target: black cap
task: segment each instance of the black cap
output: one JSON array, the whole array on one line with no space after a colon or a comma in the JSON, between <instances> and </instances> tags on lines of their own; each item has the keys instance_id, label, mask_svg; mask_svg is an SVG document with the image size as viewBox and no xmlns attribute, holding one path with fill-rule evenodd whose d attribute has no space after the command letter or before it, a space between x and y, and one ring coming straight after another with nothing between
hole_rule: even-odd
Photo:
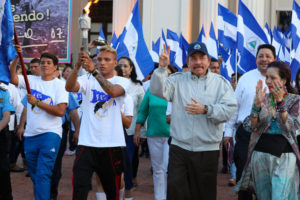
<instances>
[{"instance_id":1,"label":"black cap","mask_svg":"<svg viewBox=\"0 0 300 200\"><path fill-rule=\"evenodd\" d=\"M201 52L207 55L208 55L208 52L205 44L201 42L197 42L190 44L188 48L188 56L189 56L196 52Z\"/></svg>"}]
</instances>

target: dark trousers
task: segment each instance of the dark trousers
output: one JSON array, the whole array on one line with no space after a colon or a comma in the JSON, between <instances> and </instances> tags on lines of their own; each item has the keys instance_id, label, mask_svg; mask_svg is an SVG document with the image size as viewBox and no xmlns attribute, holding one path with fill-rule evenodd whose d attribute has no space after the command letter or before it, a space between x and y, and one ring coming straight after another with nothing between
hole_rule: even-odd
<instances>
[{"instance_id":1,"label":"dark trousers","mask_svg":"<svg viewBox=\"0 0 300 200\"><path fill-rule=\"evenodd\" d=\"M139 147L136 147L134 150L132 164L132 171L133 169L132 175L133 179L137 177L139 162L139 157L138 153L139 151Z\"/></svg>"},{"instance_id":2,"label":"dark trousers","mask_svg":"<svg viewBox=\"0 0 300 200\"><path fill-rule=\"evenodd\" d=\"M64 125L63 128L61 143L59 149L58 154L56 158L55 165L54 164L53 172L51 180L51 188L50 197L54 199L57 197L58 193L58 188L59 182L61 178L62 174L61 170L62 168L62 160L64 153L66 149L67 141L67 137L69 130L69 128L68 127Z\"/></svg>"},{"instance_id":3,"label":"dark trousers","mask_svg":"<svg viewBox=\"0 0 300 200\"><path fill-rule=\"evenodd\" d=\"M128 168L125 169L124 172L125 190L130 190L133 186L132 180L133 176L133 170L132 165L134 154L136 147L133 141L133 135L129 136L126 133L125 138L126 136L126 142L128 157L129 159Z\"/></svg>"},{"instance_id":4,"label":"dark trousers","mask_svg":"<svg viewBox=\"0 0 300 200\"><path fill-rule=\"evenodd\" d=\"M69 150L74 151L76 149L77 145L73 140L73 136L75 131L72 131L70 127L69 136Z\"/></svg>"},{"instance_id":5,"label":"dark trousers","mask_svg":"<svg viewBox=\"0 0 300 200\"><path fill-rule=\"evenodd\" d=\"M23 139L21 142L18 137L14 131L10 131L10 150L9 154L10 160L10 164L15 164L20 153L21 153L23 160L25 160L24 148L24 144Z\"/></svg>"},{"instance_id":6,"label":"dark trousers","mask_svg":"<svg viewBox=\"0 0 300 200\"><path fill-rule=\"evenodd\" d=\"M239 181L241 177L243 170L247 160L248 154L248 149L250 138L251 133L246 131L243 127L244 126L240 125L236 132L236 142L234 150L234 161L237 169L236 172L236 180ZM241 200L252 200L252 193L247 191L239 191L238 195L238 199Z\"/></svg>"},{"instance_id":7,"label":"dark trousers","mask_svg":"<svg viewBox=\"0 0 300 200\"><path fill-rule=\"evenodd\" d=\"M8 127L5 127L0 133L0 199L3 200L12 200L12 192L10 176L9 165L9 134Z\"/></svg>"},{"instance_id":8,"label":"dark trousers","mask_svg":"<svg viewBox=\"0 0 300 200\"><path fill-rule=\"evenodd\" d=\"M91 179L93 172L96 172L101 181L104 191L106 194L107 200L119 200L119 194L120 176L122 172L122 153L120 147L106 148L100 148L83 146L79 145L76 151L76 157L74 162L73 173L73 200L86 200L87 198L90 187Z\"/></svg>"},{"instance_id":9,"label":"dark trousers","mask_svg":"<svg viewBox=\"0 0 300 200\"><path fill-rule=\"evenodd\" d=\"M174 145L170 145L169 156L168 176L167 185L167 200L181 200L185 199L188 200L216 200L217 188L217 173L218 165L219 151L192 152L183 149Z\"/></svg>"}]
</instances>

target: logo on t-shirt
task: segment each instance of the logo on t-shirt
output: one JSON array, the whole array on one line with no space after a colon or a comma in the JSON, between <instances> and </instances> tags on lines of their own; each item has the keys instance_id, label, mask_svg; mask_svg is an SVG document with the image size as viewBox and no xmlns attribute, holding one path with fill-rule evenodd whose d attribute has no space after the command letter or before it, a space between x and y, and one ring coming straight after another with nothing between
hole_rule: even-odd
<instances>
[{"instance_id":1,"label":"logo on t-shirt","mask_svg":"<svg viewBox=\"0 0 300 200\"><path fill-rule=\"evenodd\" d=\"M112 97L108 95L103 92L98 91L94 89L92 91L93 97L91 101L91 103L95 103L94 111L95 115L101 118L106 116L108 110L110 106L114 106L116 105L116 101Z\"/></svg>"},{"instance_id":2,"label":"logo on t-shirt","mask_svg":"<svg viewBox=\"0 0 300 200\"><path fill-rule=\"evenodd\" d=\"M42 93L36 90L32 89L31 90L32 96L33 94L36 98L37 99L44 102L45 103L49 105L53 105L53 99L49 96ZM39 113L37 112L39 108L35 106L33 109L34 114L35 113Z\"/></svg>"}]
</instances>

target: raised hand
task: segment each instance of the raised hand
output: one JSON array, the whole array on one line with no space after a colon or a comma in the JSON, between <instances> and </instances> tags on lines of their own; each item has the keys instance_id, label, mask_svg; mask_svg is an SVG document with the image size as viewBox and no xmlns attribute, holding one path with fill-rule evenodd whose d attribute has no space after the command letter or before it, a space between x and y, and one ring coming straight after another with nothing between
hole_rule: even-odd
<instances>
[{"instance_id":1,"label":"raised hand","mask_svg":"<svg viewBox=\"0 0 300 200\"><path fill-rule=\"evenodd\" d=\"M266 93L266 89L268 88L264 88L263 90L263 84L262 80L260 80L257 82L256 91L256 96L254 102L254 103L256 107L261 107L261 103L264 101Z\"/></svg>"},{"instance_id":2,"label":"raised hand","mask_svg":"<svg viewBox=\"0 0 300 200\"><path fill-rule=\"evenodd\" d=\"M272 82L273 87L272 88L270 91L272 95L273 95L277 102L278 102L282 101L286 92L281 82L277 80L276 80Z\"/></svg>"},{"instance_id":3,"label":"raised hand","mask_svg":"<svg viewBox=\"0 0 300 200\"><path fill-rule=\"evenodd\" d=\"M161 54L159 58L159 65L162 67L167 67L169 63L170 47L169 45L167 50L165 43L164 46L164 50Z\"/></svg>"}]
</instances>

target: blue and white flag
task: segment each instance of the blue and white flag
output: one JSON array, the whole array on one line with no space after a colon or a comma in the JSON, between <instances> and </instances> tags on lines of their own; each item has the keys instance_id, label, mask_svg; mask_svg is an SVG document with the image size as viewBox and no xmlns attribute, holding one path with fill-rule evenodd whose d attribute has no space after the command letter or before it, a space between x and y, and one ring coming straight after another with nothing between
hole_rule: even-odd
<instances>
[{"instance_id":1,"label":"blue and white flag","mask_svg":"<svg viewBox=\"0 0 300 200\"><path fill-rule=\"evenodd\" d=\"M220 72L222 76L226 78L226 79L230 81L231 79L231 75L234 73L236 60L235 52L235 48L234 50L231 54L229 49L225 50L221 45L219 48L219 51L222 57L223 61L220 67Z\"/></svg>"},{"instance_id":2,"label":"blue and white flag","mask_svg":"<svg viewBox=\"0 0 300 200\"><path fill-rule=\"evenodd\" d=\"M206 41L206 39L205 32L203 24L201 30L197 39L197 42L201 42L205 43Z\"/></svg>"},{"instance_id":3,"label":"blue and white flag","mask_svg":"<svg viewBox=\"0 0 300 200\"><path fill-rule=\"evenodd\" d=\"M1 21L0 38L1 41L0 46L0 72L1 70L0 77L0 81L8 84L10 81L10 75L9 66L11 61L15 58L16 58L17 54L14 47L12 43L12 39L14 34L14 28L12 11L11 4L10 0L0 0L0 23Z\"/></svg>"},{"instance_id":4,"label":"blue and white flag","mask_svg":"<svg viewBox=\"0 0 300 200\"><path fill-rule=\"evenodd\" d=\"M159 61L159 57L160 43L160 39L159 37L155 43L152 41L152 51L151 49L150 54L151 56L153 61L158 63Z\"/></svg>"},{"instance_id":5,"label":"blue and white flag","mask_svg":"<svg viewBox=\"0 0 300 200\"><path fill-rule=\"evenodd\" d=\"M292 45L292 49L296 50L297 47L298 49L298 45L300 41L300 7L295 0L294 0L293 5L292 16L291 25L291 29ZM295 55L297 55L296 53Z\"/></svg>"},{"instance_id":6,"label":"blue and white flag","mask_svg":"<svg viewBox=\"0 0 300 200\"><path fill-rule=\"evenodd\" d=\"M210 31L209 36L206 42L206 44L209 56L217 60L218 58L218 46L215 34L214 29L213 23L211 23Z\"/></svg>"},{"instance_id":7,"label":"blue and white flag","mask_svg":"<svg viewBox=\"0 0 300 200\"><path fill-rule=\"evenodd\" d=\"M268 40L268 44L271 44L272 42L272 32L268 24L269 23L266 23L264 29L263 29L266 35Z\"/></svg>"},{"instance_id":8,"label":"blue and white flag","mask_svg":"<svg viewBox=\"0 0 300 200\"><path fill-rule=\"evenodd\" d=\"M272 44L275 48L276 52L276 56L278 60L284 60L284 39L283 39L281 34L279 32L276 27L274 27L273 32L273 37Z\"/></svg>"},{"instance_id":9,"label":"blue and white flag","mask_svg":"<svg viewBox=\"0 0 300 200\"><path fill-rule=\"evenodd\" d=\"M236 48L237 27L237 16L234 14L228 9L224 7L220 4L218 4L218 39L220 43L222 43L224 47L229 48Z\"/></svg>"},{"instance_id":10,"label":"blue and white flag","mask_svg":"<svg viewBox=\"0 0 300 200\"><path fill-rule=\"evenodd\" d=\"M111 47L115 48L117 44L118 39L115 33L114 31L111 42Z\"/></svg>"},{"instance_id":11,"label":"blue and white flag","mask_svg":"<svg viewBox=\"0 0 300 200\"><path fill-rule=\"evenodd\" d=\"M117 52L118 58L124 56L128 56L134 62L137 74L139 80L143 80L154 68L154 64L144 39L141 20L140 18L138 1L137 1L131 14L122 33L119 37L120 44L117 48Z\"/></svg>"},{"instance_id":12,"label":"blue and white flag","mask_svg":"<svg viewBox=\"0 0 300 200\"><path fill-rule=\"evenodd\" d=\"M102 24L99 31L98 41L99 40L106 40L103 30Z\"/></svg>"},{"instance_id":13,"label":"blue and white flag","mask_svg":"<svg viewBox=\"0 0 300 200\"><path fill-rule=\"evenodd\" d=\"M239 0L238 22L237 43L238 50L240 53L240 57L241 55L239 62L240 67L245 71L248 71L252 69L256 68L256 54L258 46L262 44L267 44L268 40L266 35L252 14L249 10L244 4L241 0Z\"/></svg>"},{"instance_id":14,"label":"blue and white flag","mask_svg":"<svg viewBox=\"0 0 300 200\"><path fill-rule=\"evenodd\" d=\"M179 69L181 69L182 65L182 58L181 59L179 63L177 63L175 62L176 58L178 52L176 51L179 51L179 39L176 33L168 29L167 30L167 38L166 40L169 47L170 45L170 64L177 67ZM182 56L182 52L181 51L181 56Z\"/></svg>"},{"instance_id":15,"label":"blue and white flag","mask_svg":"<svg viewBox=\"0 0 300 200\"><path fill-rule=\"evenodd\" d=\"M187 52L189 44L182 34L181 33L179 40L179 45L182 51L182 61L183 65L186 64L187 54Z\"/></svg>"}]
</instances>

